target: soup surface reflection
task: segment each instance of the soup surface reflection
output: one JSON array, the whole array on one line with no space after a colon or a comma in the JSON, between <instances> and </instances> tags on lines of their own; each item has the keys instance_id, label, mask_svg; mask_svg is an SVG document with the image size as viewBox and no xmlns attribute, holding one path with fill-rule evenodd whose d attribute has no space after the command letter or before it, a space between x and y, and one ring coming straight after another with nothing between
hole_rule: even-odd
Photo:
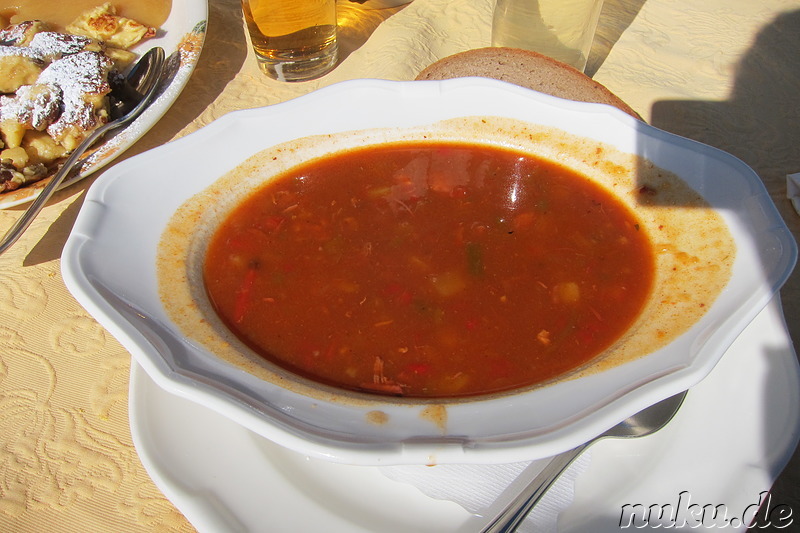
<instances>
[{"instance_id":1,"label":"soup surface reflection","mask_svg":"<svg viewBox=\"0 0 800 533\"><path fill-rule=\"evenodd\" d=\"M651 244L631 212L602 187L557 164L502 148L455 143L403 143L358 149L315 160L270 181L234 208L212 237L204 263L205 288L218 314L237 336L268 360L313 380L347 389L390 395L437 398L471 396L533 386L582 367L615 342L631 325L643 307L652 286L654 262Z\"/></svg>"}]
</instances>

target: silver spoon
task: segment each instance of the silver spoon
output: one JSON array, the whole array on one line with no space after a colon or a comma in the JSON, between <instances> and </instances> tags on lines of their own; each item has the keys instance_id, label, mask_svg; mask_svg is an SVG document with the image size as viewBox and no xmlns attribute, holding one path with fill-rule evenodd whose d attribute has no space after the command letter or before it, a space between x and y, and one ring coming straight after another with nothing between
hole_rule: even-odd
<instances>
[{"instance_id":1,"label":"silver spoon","mask_svg":"<svg viewBox=\"0 0 800 533\"><path fill-rule=\"evenodd\" d=\"M573 449L555 456L527 487L501 512L483 529L481 533L510 533L515 531L543 496L572 462L590 446L601 439L609 437L620 438L642 437L653 433L664 427L678 411L686 395L685 391L651 406L628 418L600 435Z\"/></svg>"},{"instance_id":2,"label":"silver spoon","mask_svg":"<svg viewBox=\"0 0 800 533\"><path fill-rule=\"evenodd\" d=\"M108 132L126 125L133 121L152 101L162 73L165 60L164 50L159 47L154 47L143 55L127 76L120 95L118 88L111 92L112 102L110 113L112 120L96 129L76 147L58 171L24 213L11 227L0 242L0 254L4 253L21 236L71 171L83 154L96 142Z\"/></svg>"}]
</instances>

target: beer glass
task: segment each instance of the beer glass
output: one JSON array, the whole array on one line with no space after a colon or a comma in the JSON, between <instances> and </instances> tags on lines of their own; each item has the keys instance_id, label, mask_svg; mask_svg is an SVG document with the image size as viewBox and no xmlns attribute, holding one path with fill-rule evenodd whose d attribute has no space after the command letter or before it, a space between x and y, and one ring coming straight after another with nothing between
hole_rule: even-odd
<instances>
[{"instance_id":1,"label":"beer glass","mask_svg":"<svg viewBox=\"0 0 800 533\"><path fill-rule=\"evenodd\" d=\"M259 66L264 73L277 80L290 82L314 79L330 71L335 65L338 57L337 40L336 0L241 0L244 17Z\"/></svg>"}]
</instances>

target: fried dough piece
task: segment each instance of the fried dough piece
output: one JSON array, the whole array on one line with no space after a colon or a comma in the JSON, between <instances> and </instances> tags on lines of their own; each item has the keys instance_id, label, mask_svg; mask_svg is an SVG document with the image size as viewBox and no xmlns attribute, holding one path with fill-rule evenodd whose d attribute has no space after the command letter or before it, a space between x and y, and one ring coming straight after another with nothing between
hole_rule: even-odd
<instances>
[{"instance_id":1,"label":"fried dough piece","mask_svg":"<svg viewBox=\"0 0 800 533\"><path fill-rule=\"evenodd\" d=\"M44 62L25 48L20 48L12 46L0 46L0 93L14 93L22 86L31 84L35 82L45 66Z\"/></svg>"},{"instance_id":2,"label":"fried dough piece","mask_svg":"<svg viewBox=\"0 0 800 533\"><path fill-rule=\"evenodd\" d=\"M143 39L155 36L156 30L133 20L116 15L116 10L110 3L106 3L84 13L74 21L66 28L69 33L81 35L102 41L115 48L128 49Z\"/></svg>"},{"instance_id":3,"label":"fried dough piece","mask_svg":"<svg viewBox=\"0 0 800 533\"><path fill-rule=\"evenodd\" d=\"M0 92L8 94L16 92L20 88L35 83L45 66L49 63L66 55L89 50L98 52L103 50L98 42L86 37L47 31L35 31L31 28L44 28L33 25L23 32L16 31L9 32L9 41L3 41L0 37L0 42L26 42L27 46L21 44L7 45L0 46ZM19 23L16 27L23 28L26 23Z\"/></svg>"},{"instance_id":4,"label":"fried dough piece","mask_svg":"<svg viewBox=\"0 0 800 533\"><path fill-rule=\"evenodd\" d=\"M5 27L0 32L0 43L7 46L26 46L37 33L48 30L48 26L44 22L37 20L25 21Z\"/></svg>"},{"instance_id":5,"label":"fried dough piece","mask_svg":"<svg viewBox=\"0 0 800 533\"><path fill-rule=\"evenodd\" d=\"M0 116L4 122L12 119L20 124L26 129L31 129L41 131L45 129L48 125L56 120L61 112L61 106L62 92L59 86L54 84L38 83L20 87L15 96L0 96Z\"/></svg>"},{"instance_id":6,"label":"fried dough piece","mask_svg":"<svg viewBox=\"0 0 800 533\"><path fill-rule=\"evenodd\" d=\"M69 154L66 149L55 141L46 133L33 130L25 132L21 145L28 155L30 164L37 164L41 163L47 165L61 158L65 157Z\"/></svg>"},{"instance_id":7,"label":"fried dough piece","mask_svg":"<svg viewBox=\"0 0 800 533\"><path fill-rule=\"evenodd\" d=\"M114 62L103 54L95 52L82 52L66 56L50 64L40 75L38 83L58 85L62 90L63 108L59 118L47 127L47 131L53 139L70 151L76 148L78 144L100 125L108 121L108 111L105 96L112 90L107 78Z\"/></svg>"},{"instance_id":8,"label":"fried dough piece","mask_svg":"<svg viewBox=\"0 0 800 533\"><path fill-rule=\"evenodd\" d=\"M42 61L51 62L66 55L87 51L102 52L103 48L97 41L88 37L48 31L43 31L36 34L31 38L27 48L33 54L37 54Z\"/></svg>"}]
</instances>

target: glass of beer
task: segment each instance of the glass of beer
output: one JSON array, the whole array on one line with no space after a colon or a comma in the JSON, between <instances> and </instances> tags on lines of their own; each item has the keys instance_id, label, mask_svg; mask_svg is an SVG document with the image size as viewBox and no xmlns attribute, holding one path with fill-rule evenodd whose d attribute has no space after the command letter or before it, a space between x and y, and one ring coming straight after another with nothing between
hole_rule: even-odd
<instances>
[{"instance_id":1,"label":"glass of beer","mask_svg":"<svg viewBox=\"0 0 800 533\"><path fill-rule=\"evenodd\" d=\"M310 80L322 76L334 67L338 58L337 37L336 0L242 0L242 9L259 66L264 73L277 80L290 82Z\"/></svg>"},{"instance_id":2,"label":"glass of beer","mask_svg":"<svg viewBox=\"0 0 800 533\"><path fill-rule=\"evenodd\" d=\"M582 72L585 68L604 0L497 0L493 18L492 37L492 45L532 50L573 66Z\"/></svg>"}]
</instances>

